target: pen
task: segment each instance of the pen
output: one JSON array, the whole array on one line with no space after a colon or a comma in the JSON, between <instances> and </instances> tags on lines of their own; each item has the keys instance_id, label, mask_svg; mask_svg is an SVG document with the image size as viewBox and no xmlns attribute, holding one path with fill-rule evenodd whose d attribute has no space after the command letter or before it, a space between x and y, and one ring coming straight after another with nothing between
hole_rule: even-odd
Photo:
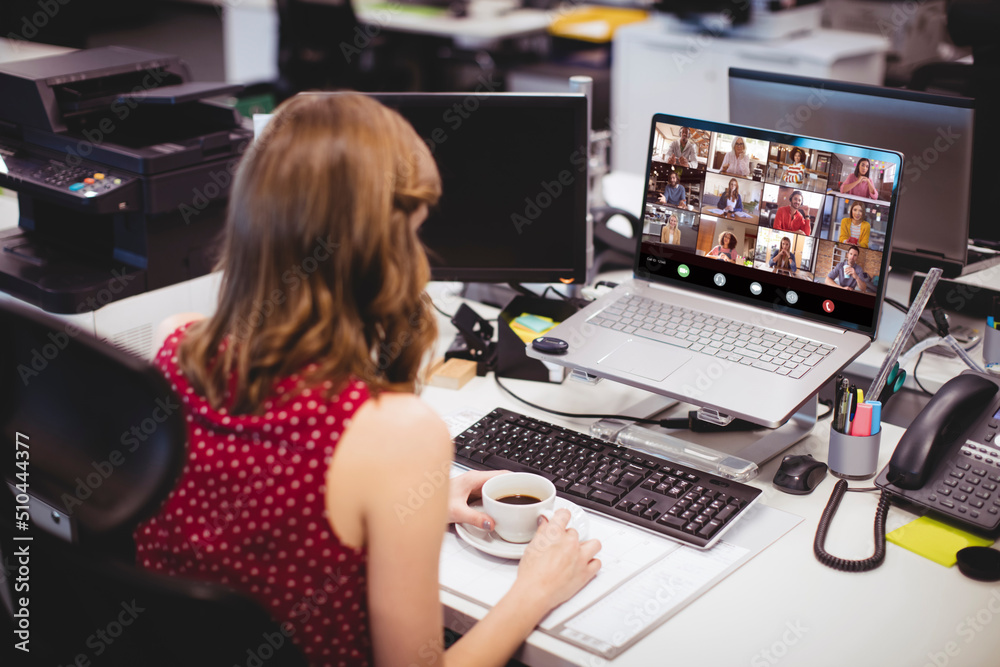
<instances>
[{"instance_id":1,"label":"pen","mask_svg":"<svg viewBox=\"0 0 1000 667\"><path fill-rule=\"evenodd\" d=\"M837 396L837 405L839 409L839 413L835 427L840 433L847 433L847 421L850 409L850 403L849 382L847 378L841 378Z\"/></svg>"}]
</instances>

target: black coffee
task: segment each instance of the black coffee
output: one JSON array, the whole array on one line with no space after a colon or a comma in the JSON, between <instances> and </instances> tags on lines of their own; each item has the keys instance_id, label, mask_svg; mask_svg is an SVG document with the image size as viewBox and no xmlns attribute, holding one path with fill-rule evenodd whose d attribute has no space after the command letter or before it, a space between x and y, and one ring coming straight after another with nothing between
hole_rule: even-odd
<instances>
[{"instance_id":1,"label":"black coffee","mask_svg":"<svg viewBox=\"0 0 1000 667\"><path fill-rule=\"evenodd\" d=\"M497 502L514 505L527 505L542 502L539 498L534 496L521 494L513 494L504 497L496 498Z\"/></svg>"}]
</instances>

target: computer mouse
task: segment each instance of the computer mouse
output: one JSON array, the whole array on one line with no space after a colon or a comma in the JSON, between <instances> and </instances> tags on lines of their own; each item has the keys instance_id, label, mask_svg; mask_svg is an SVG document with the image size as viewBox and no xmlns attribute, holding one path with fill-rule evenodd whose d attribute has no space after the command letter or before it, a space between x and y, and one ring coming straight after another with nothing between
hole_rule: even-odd
<instances>
[{"instance_id":1,"label":"computer mouse","mask_svg":"<svg viewBox=\"0 0 1000 667\"><path fill-rule=\"evenodd\" d=\"M773 480L774 486L784 492L796 495L803 495L811 493L825 478L828 465L816 460L808 454L785 456Z\"/></svg>"},{"instance_id":2,"label":"computer mouse","mask_svg":"<svg viewBox=\"0 0 1000 667\"><path fill-rule=\"evenodd\" d=\"M549 354L565 354L568 349L568 343L561 339L553 337L547 337L543 336L537 338L532 341L532 348L538 351Z\"/></svg>"}]
</instances>

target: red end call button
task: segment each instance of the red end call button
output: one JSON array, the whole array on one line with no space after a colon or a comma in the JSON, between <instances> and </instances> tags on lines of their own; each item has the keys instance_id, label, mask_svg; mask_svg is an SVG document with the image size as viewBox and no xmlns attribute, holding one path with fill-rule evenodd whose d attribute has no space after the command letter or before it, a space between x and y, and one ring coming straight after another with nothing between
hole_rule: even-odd
<instances>
[{"instance_id":1,"label":"red end call button","mask_svg":"<svg viewBox=\"0 0 1000 667\"><path fill-rule=\"evenodd\" d=\"M823 309L826 313L831 313L834 311L835 305L833 301L829 300L825 300L822 305Z\"/></svg>"}]
</instances>

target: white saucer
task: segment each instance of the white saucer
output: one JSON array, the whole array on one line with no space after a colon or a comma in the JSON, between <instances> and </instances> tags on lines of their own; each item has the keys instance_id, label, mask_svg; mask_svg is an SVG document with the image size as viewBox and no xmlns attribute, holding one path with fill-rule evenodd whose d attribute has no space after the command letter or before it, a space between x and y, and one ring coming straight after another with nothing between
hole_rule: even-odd
<instances>
[{"instance_id":1,"label":"white saucer","mask_svg":"<svg viewBox=\"0 0 1000 667\"><path fill-rule=\"evenodd\" d=\"M501 539L495 532L486 530L467 524L455 524L456 531L460 539L479 550L497 557L511 559L520 559L523 555L528 543L514 543ZM567 500L557 497L555 503L555 509L568 509L572 514L569 527L574 528L579 534L581 541L586 540L589 533L590 524L588 515L582 508ZM480 511L482 507L482 500L475 500L470 503L470 507Z\"/></svg>"}]
</instances>

